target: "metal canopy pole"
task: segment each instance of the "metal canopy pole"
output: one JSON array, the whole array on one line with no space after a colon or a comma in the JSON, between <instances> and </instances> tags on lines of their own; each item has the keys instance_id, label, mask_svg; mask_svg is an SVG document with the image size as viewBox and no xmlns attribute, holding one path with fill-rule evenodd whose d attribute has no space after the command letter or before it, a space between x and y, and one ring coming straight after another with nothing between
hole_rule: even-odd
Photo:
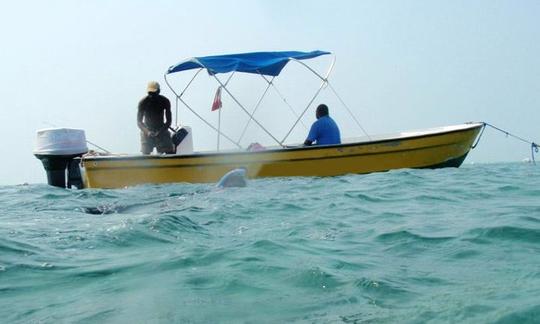
<instances>
[{"instance_id":1,"label":"metal canopy pole","mask_svg":"<svg viewBox=\"0 0 540 324\"><path fill-rule=\"evenodd\" d=\"M357 125L363 132L368 138L370 140L372 139L362 126L352 112L352 111L345 103L339 95L332 85L328 82L328 84L330 88L342 104L347 110Z\"/></svg>"},{"instance_id":2,"label":"metal canopy pole","mask_svg":"<svg viewBox=\"0 0 540 324\"><path fill-rule=\"evenodd\" d=\"M239 102L236 98L220 80L215 76L217 75L213 75L216 80L237 104L248 116L250 115L246 108ZM263 126L260 123L257 119L253 118L253 121L277 143L281 146L283 146L282 145L277 138L276 138Z\"/></svg>"},{"instance_id":3,"label":"metal canopy pole","mask_svg":"<svg viewBox=\"0 0 540 324\"><path fill-rule=\"evenodd\" d=\"M327 84L348 111L351 116L358 126L369 138L368 134L360 124L352 112L329 82L328 78L334 67L336 60L335 54L333 57L331 64L325 76L321 76L318 72L300 60L292 58L289 58L290 61L294 61L302 65L318 77L322 81L320 86L299 117L277 88L273 83L275 76L269 81L261 74L261 77L269 84L251 114L247 110L236 98L229 90L226 86L234 74L231 75L224 85L215 74L211 74L219 84L245 113L250 117L238 141L235 141L221 132L221 111L220 111L218 127L217 129L197 113L181 98L185 92L203 68L199 69L184 89L180 94L176 93L170 84L167 78L167 72L164 77L166 83L176 97L176 123L178 123L178 101L182 102L191 112L218 133L218 149L219 151L220 134L232 143L241 148L240 141L242 139L249 124L252 120L277 143L282 146L285 141L300 121L305 126L301 120L311 105ZM270 86L274 88L278 94L289 107L297 119L284 138L280 141L271 134L258 120L254 118L254 114L265 96Z\"/></svg>"},{"instance_id":4,"label":"metal canopy pole","mask_svg":"<svg viewBox=\"0 0 540 324\"><path fill-rule=\"evenodd\" d=\"M203 68L199 69L191 80L188 84L180 94L180 95L176 92L169 82L167 78L167 73L164 74L164 78L167 85L172 92L173 92L179 102L180 101L187 108L197 117L212 129L219 133L221 133L221 135L239 148L242 148L240 144L236 142L228 136L222 133L214 126L207 121L201 116L193 109L192 109L188 103L184 101L181 97L185 92L202 69Z\"/></svg>"},{"instance_id":5,"label":"metal canopy pole","mask_svg":"<svg viewBox=\"0 0 540 324\"><path fill-rule=\"evenodd\" d=\"M322 90L327 83L327 80L330 74L333 69L335 62L335 56L334 56L330 67L325 77L323 77L309 66L299 60L293 59L291 58L290 60L297 62L301 64L317 76L322 80L321 84L319 88L316 92L303 111L300 116L295 122L291 128L280 143L280 145L283 145L283 143L287 138L303 116L309 108L313 102Z\"/></svg>"},{"instance_id":6,"label":"metal canopy pole","mask_svg":"<svg viewBox=\"0 0 540 324\"><path fill-rule=\"evenodd\" d=\"M250 114L250 118L247 122L238 140L239 143L243 138L248 127L255 113L258 109L263 99L266 95L271 85L272 85L272 81L274 80L275 76L273 76L271 80L266 82L268 82L268 84L262 95L259 99L253 110L254 111ZM266 80L262 74L260 74L265 80Z\"/></svg>"},{"instance_id":7,"label":"metal canopy pole","mask_svg":"<svg viewBox=\"0 0 540 324\"><path fill-rule=\"evenodd\" d=\"M221 129L221 107L218 112L218 124L217 141L217 150L219 153L220 149L220 141L221 133L220 135Z\"/></svg>"},{"instance_id":8,"label":"metal canopy pole","mask_svg":"<svg viewBox=\"0 0 540 324\"><path fill-rule=\"evenodd\" d=\"M273 77L271 81L268 81L265 76L261 74L261 76L267 83L271 84L272 88L275 90L278 95L282 100L289 108L293 114L295 118L299 118L298 115L294 109L289 103L273 82ZM302 120L300 120L300 122L303 126L306 130L307 128L305 124L304 124Z\"/></svg>"},{"instance_id":9,"label":"metal canopy pole","mask_svg":"<svg viewBox=\"0 0 540 324\"><path fill-rule=\"evenodd\" d=\"M164 74L164 79L167 85L171 91L175 94L176 100L175 122L175 126L178 127L178 100L185 92L190 86L191 84L197 76L203 69L202 68L198 70L197 71L180 94L181 95L178 95L170 84L167 78L167 73Z\"/></svg>"},{"instance_id":10,"label":"metal canopy pole","mask_svg":"<svg viewBox=\"0 0 540 324\"><path fill-rule=\"evenodd\" d=\"M218 123L217 142L217 150L219 153L220 148L220 144L221 126L221 113L222 107L221 107L219 108L218 109ZM227 85L234 75L235 73L234 71L228 78L226 82L225 81L225 85ZM240 141L236 142L239 143ZM221 98L220 99L221 101Z\"/></svg>"},{"instance_id":11,"label":"metal canopy pole","mask_svg":"<svg viewBox=\"0 0 540 324\"><path fill-rule=\"evenodd\" d=\"M225 134L219 131L218 129L203 118L190 107L183 99L179 97L179 101L183 104L195 115L200 119L208 126L217 132L221 134L221 135L232 143L236 145L238 148L242 148L242 146L231 138Z\"/></svg>"},{"instance_id":12,"label":"metal canopy pole","mask_svg":"<svg viewBox=\"0 0 540 324\"><path fill-rule=\"evenodd\" d=\"M175 128L179 127L178 126L178 97L175 96Z\"/></svg>"},{"instance_id":13,"label":"metal canopy pole","mask_svg":"<svg viewBox=\"0 0 540 324\"><path fill-rule=\"evenodd\" d=\"M303 65L324 81L330 88L335 95L351 116L357 125L366 136L370 139L372 138L369 135L361 125L357 119L352 112L352 110L345 103L331 84L328 80L328 78L335 64L335 55L331 65L331 66L325 78L321 76L315 71L305 63L295 59L291 59Z\"/></svg>"}]
</instances>

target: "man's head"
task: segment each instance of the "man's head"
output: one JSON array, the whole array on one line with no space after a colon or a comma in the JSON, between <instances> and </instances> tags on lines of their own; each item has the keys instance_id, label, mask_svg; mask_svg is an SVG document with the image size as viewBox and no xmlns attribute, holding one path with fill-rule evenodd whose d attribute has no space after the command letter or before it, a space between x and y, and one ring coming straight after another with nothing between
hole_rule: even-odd
<instances>
[{"instance_id":1,"label":"man's head","mask_svg":"<svg viewBox=\"0 0 540 324\"><path fill-rule=\"evenodd\" d=\"M321 104L317 107L316 112L316 118L318 119L322 117L330 115L329 114L329 113L327 105L323 104Z\"/></svg>"},{"instance_id":2,"label":"man's head","mask_svg":"<svg viewBox=\"0 0 540 324\"><path fill-rule=\"evenodd\" d=\"M154 81L150 81L147 86L147 90L148 94L159 94L160 90L160 86L158 82Z\"/></svg>"}]
</instances>

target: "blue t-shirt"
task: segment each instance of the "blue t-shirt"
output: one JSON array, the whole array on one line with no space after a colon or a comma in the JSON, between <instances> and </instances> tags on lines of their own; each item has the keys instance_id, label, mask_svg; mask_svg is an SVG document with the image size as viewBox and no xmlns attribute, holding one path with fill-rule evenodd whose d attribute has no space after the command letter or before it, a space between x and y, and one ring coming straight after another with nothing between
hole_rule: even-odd
<instances>
[{"instance_id":1,"label":"blue t-shirt","mask_svg":"<svg viewBox=\"0 0 540 324\"><path fill-rule=\"evenodd\" d=\"M337 125L331 117L327 116L320 117L316 122L314 122L308 135L307 140L314 142L318 145L324 145L341 144L340 132Z\"/></svg>"}]
</instances>

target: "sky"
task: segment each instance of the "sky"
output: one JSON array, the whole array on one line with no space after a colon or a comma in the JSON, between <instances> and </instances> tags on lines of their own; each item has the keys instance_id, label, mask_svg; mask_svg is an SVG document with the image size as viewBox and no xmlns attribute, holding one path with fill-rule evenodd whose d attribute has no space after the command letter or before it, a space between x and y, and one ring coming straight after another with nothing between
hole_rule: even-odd
<instances>
[{"instance_id":1,"label":"sky","mask_svg":"<svg viewBox=\"0 0 540 324\"><path fill-rule=\"evenodd\" d=\"M165 87L163 76L168 67L189 57L257 51L296 50L300 51L325 50L333 53L337 60L329 81L369 134L389 133L476 121L485 121L532 141L540 142L540 1L473 1L290 1L274 0L218 1L66 0L32 1L21 0L2 3L0 14L0 96L0 142L4 155L0 162L0 185L47 182L41 163L32 155L35 144L36 130L53 126L84 129L88 140L114 152L136 154L139 150L139 133L136 123L137 102L144 96L147 81L158 80L164 88L162 92L174 103L174 95ZM530 156L530 147L488 128L477 147L469 155L465 163L520 161ZM317 81L298 66L289 64L276 82L296 111L301 112L318 86ZM283 104L274 93L256 116L281 137L294 121L290 111L276 109ZM190 89L189 101L213 123L218 117L209 111L216 87L207 74ZM193 128L195 150L215 149L217 135L181 106L178 121ZM326 102L346 138L363 134L327 88L313 105ZM253 108L264 86L260 79L234 77L230 84L235 93ZM224 95L223 124L237 132L247 117ZM246 140L272 144L260 131L250 126ZM308 131L300 123L291 136L290 141L302 142ZM312 63L323 74L331 58L323 56ZM302 122L308 126L315 120L314 106L309 108ZM180 88L190 75L171 76L173 84Z\"/></svg>"}]
</instances>

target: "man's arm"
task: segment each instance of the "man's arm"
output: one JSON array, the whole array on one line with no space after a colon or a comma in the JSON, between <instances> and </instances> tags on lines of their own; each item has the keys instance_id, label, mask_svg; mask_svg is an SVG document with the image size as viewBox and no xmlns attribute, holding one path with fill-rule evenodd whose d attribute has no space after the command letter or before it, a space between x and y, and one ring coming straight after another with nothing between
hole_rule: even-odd
<instances>
[{"instance_id":1,"label":"man's arm","mask_svg":"<svg viewBox=\"0 0 540 324\"><path fill-rule=\"evenodd\" d=\"M144 112L142 104L142 102L139 102L137 116L137 124L140 130L146 135L150 134L148 129L144 124L143 122Z\"/></svg>"},{"instance_id":2,"label":"man's arm","mask_svg":"<svg viewBox=\"0 0 540 324\"><path fill-rule=\"evenodd\" d=\"M170 127L172 123L172 119L171 106L170 102L166 97L165 100L165 117L166 119L165 124L161 129L160 131L166 130Z\"/></svg>"},{"instance_id":3,"label":"man's arm","mask_svg":"<svg viewBox=\"0 0 540 324\"><path fill-rule=\"evenodd\" d=\"M318 137L317 135L318 133L318 129L316 121L315 123L313 123L311 127L307 137L304 143L305 146L310 146L315 142Z\"/></svg>"}]
</instances>

